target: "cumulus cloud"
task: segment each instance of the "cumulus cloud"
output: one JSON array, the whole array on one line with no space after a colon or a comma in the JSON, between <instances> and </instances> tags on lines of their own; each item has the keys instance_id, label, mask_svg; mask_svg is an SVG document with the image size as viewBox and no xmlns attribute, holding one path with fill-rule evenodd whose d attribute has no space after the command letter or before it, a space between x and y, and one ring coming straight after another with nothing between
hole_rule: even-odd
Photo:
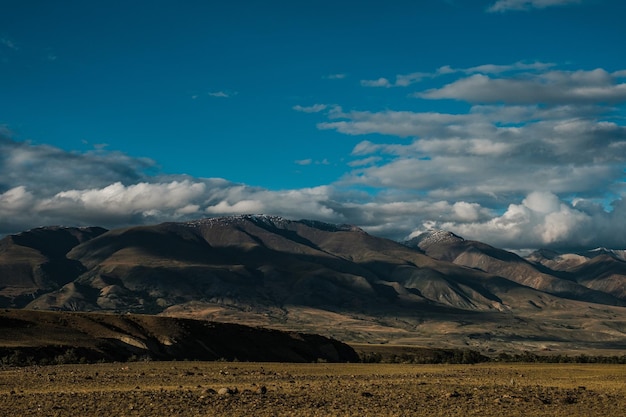
<instances>
[{"instance_id":1,"label":"cumulus cloud","mask_svg":"<svg viewBox=\"0 0 626 417\"><path fill-rule=\"evenodd\" d=\"M581 199L572 204L561 200L554 194L547 192L532 192L518 204L510 204L505 212L486 221L472 222L431 222L416 230L411 236L417 235L426 228L438 227L455 232L467 238L487 241L493 245L515 249L546 247L566 248L595 247L599 246L624 247L623 234L626 230L622 220L626 214L626 205L621 199L615 202L612 210L607 211L595 204Z\"/></svg>"},{"instance_id":2,"label":"cumulus cloud","mask_svg":"<svg viewBox=\"0 0 626 417\"><path fill-rule=\"evenodd\" d=\"M75 215L79 218L85 213L91 213L96 211L102 214L114 216L129 216L148 213L156 209L165 211L173 209L179 209L183 206L188 207L187 203L193 201L205 192L206 184L187 181L173 181L166 183L150 183L142 182L126 186L119 182L114 183L103 188L99 188L78 190L74 189L60 192L51 197L40 202L38 207L42 212L53 211L76 211Z\"/></svg>"},{"instance_id":3,"label":"cumulus cloud","mask_svg":"<svg viewBox=\"0 0 626 417\"><path fill-rule=\"evenodd\" d=\"M0 195L0 211L6 215L11 216L19 213L30 208L34 200L34 195L23 186L18 186L8 190Z\"/></svg>"},{"instance_id":4,"label":"cumulus cloud","mask_svg":"<svg viewBox=\"0 0 626 417\"><path fill-rule=\"evenodd\" d=\"M551 104L576 103L619 102L626 100L626 83L618 83L615 76L602 69L596 69L589 71L551 71L538 74L524 73L515 78L495 78L482 74L477 74L455 81L440 88L432 89L423 92L415 93L416 97L431 99L453 99L462 100L474 103L505 103L528 104L544 103Z\"/></svg>"},{"instance_id":5,"label":"cumulus cloud","mask_svg":"<svg viewBox=\"0 0 626 417\"><path fill-rule=\"evenodd\" d=\"M562 6L572 4L577 4L581 3L581 0L498 0L487 9L488 12L498 12L515 11L537 9L541 9L556 6Z\"/></svg>"}]
</instances>

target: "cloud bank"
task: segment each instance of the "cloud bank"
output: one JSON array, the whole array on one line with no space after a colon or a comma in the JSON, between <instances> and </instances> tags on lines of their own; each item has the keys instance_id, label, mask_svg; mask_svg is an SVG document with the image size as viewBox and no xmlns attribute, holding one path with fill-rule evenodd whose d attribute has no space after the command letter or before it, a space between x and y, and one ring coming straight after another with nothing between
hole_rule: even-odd
<instances>
[{"instance_id":1,"label":"cloud bank","mask_svg":"<svg viewBox=\"0 0 626 417\"><path fill-rule=\"evenodd\" d=\"M221 179L161 174L157 162L103 149L86 152L69 152L55 147L14 140L9 129L0 128L0 235L44 225L97 225L111 227L247 213L267 213L294 219L308 218L337 223L351 223L377 235L399 240L429 228L443 228L468 238L511 249L547 247L606 246L626 249L626 204L623 199L626 162L626 131L623 108L626 103L625 70L610 71L602 68L566 70L557 68L555 64L518 62L511 64L486 64L468 68L442 67L431 73L414 73L387 81L421 104L441 100L455 100L467 107L457 112L349 109L322 103L292 106L294 110L318 117L318 130L339 132L357 143L344 161L346 173L331 184L301 189L271 190ZM305 159L294 162L299 166L328 163ZM419 88L424 81L429 88Z\"/></svg>"}]
</instances>

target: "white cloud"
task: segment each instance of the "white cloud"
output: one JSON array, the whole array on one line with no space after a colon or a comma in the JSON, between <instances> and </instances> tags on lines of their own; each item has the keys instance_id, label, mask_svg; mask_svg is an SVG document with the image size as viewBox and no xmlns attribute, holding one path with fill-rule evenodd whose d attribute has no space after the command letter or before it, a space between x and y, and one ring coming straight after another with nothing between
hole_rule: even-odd
<instances>
[{"instance_id":1,"label":"white cloud","mask_svg":"<svg viewBox=\"0 0 626 417\"><path fill-rule=\"evenodd\" d=\"M476 221L480 218L480 214L481 208L479 204L473 203L469 203L462 201L453 204L452 208L453 212L460 221Z\"/></svg>"},{"instance_id":2,"label":"white cloud","mask_svg":"<svg viewBox=\"0 0 626 417\"><path fill-rule=\"evenodd\" d=\"M175 217L186 217L190 215L195 215L199 214L200 210L200 205L196 204L188 204L188 205L176 209L175 213Z\"/></svg>"},{"instance_id":3,"label":"white cloud","mask_svg":"<svg viewBox=\"0 0 626 417\"><path fill-rule=\"evenodd\" d=\"M419 72L414 73L401 75L397 75L396 78L395 86L399 86L404 87L411 85L420 81L426 77L431 75Z\"/></svg>"},{"instance_id":4,"label":"white cloud","mask_svg":"<svg viewBox=\"0 0 626 417\"><path fill-rule=\"evenodd\" d=\"M211 97L222 98L230 98L236 95L237 94L236 92L218 91L215 91L213 92L206 93Z\"/></svg>"},{"instance_id":5,"label":"white cloud","mask_svg":"<svg viewBox=\"0 0 626 417\"><path fill-rule=\"evenodd\" d=\"M361 80L361 85L367 87L391 87L392 85L388 79L382 77L375 80Z\"/></svg>"},{"instance_id":6,"label":"white cloud","mask_svg":"<svg viewBox=\"0 0 626 417\"><path fill-rule=\"evenodd\" d=\"M206 208L205 212L211 214L224 215L228 215L246 213L264 213L265 207L262 202L258 201L250 200L242 200L232 203L232 204L225 201L221 201L214 205Z\"/></svg>"},{"instance_id":7,"label":"white cloud","mask_svg":"<svg viewBox=\"0 0 626 417\"><path fill-rule=\"evenodd\" d=\"M541 9L556 6L562 6L581 3L581 0L498 0L487 9L488 12L499 12L514 11L536 9Z\"/></svg>"},{"instance_id":8,"label":"white cloud","mask_svg":"<svg viewBox=\"0 0 626 417\"><path fill-rule=\"evenodd\" d=\"M551 63L535 62L529 63L521 61L515 62L517 63L507 65L489 64L485 64L464 69L452 70L449 71L462 72L468 74L478 73L489 74L498 74L506 72L528 70L543 70L556 66Z\"/></svg>"},{"instance_id":9,"label":"white cloud","mask_svg":"<svg viewBox=\"0 0 626 417\"><path fill-rule=\"evenodd\" d=\"M590 71L552 71L539 74L525 73L515 78L494 78L481 74L476 74L453 82L442 87L429 90L415 94L416 97L431 99L454 99L467 101L473 103L509 103L534 104L541 103L552 104L577 103L622 102L626 101L626 83L617 83L614 77L603 69L597 69Z\"/></svg>"},{"instance_id":10,"label":"white cloud","mask_svg":"<svg viewBox=\"0 0 626 417\"><path fill-rule=\"evenodd\" d=\"M399 111L348 111L338 108L328 114L328 120L318 124L319 129L331 129L350 136L375 134L388 136L384 141L369 138L355 145L352 152L353 162L347 163L353 169L341 179L342 186L364 186L382 190L393 190L404 198L411 193L417 193L428 201L460 201L499 211L508 201L519 205L523 198L535 192L551 193L557 196L577 196L599 199L613 198L623 192L622 184L626 162L626 127L622 123L619 108L607 104L625 102L624 85L616 82L618 72L609 73L603 69L571 71L552 70L553 64L520 62L506 66L481 65L465 69L445 69L448 75L482 72L425 93L429 99L454 98L474 103L467 112L451 113ZM468 80L481 82L464 88L457 88Z\"/></svg>"},{"instance_id":11,"label":"white cloud","mask_svg":"<svg viewBox=\"0 0 626 417\"><path fill-rule=\"evenodd\" d=\"M328 108L328 105L324 104L316 104L309 106L305 106L297 105L293 106L293 110L306 113L317 113L323 111Z\"/></svg>"},{"instance_id":12,"label":"white cloud","mask_svg":"<svg viewBox=\"0 0 626 417\"><path fill-rule=\"evenodd\" d=\"M620 201L611 212L595 209L585 211L583 203L573 205L558 199L556 195L546 192L532 192L519 204L511 204L503 214L481 222L437 222L428 224L428 227L439 227L452 231L470 239L484 241L496 246L518 249L544 247L591 247L601 245L623 247L624 241L620 236L626 228L618 219L626 214L624 204ZM413 232L417 235L424 227Z\"/></svg>"},{"instance_id":13,"label":"white cloud","mask_svg":"<svg viewBox=\"0 0 626 417\"><path fill-rule=\"evenodd\" d=\"M441 130L447 127L462 124L464 119L468 119L468 115L459 115L430 112L418 113L407 111L395 111L389 110L380 112L354 111L332 116L332 119L342 118L346 120L319 123L318 128L323 129L333 129L345 134L356 135L375 133L404 137L422 135L432 131Z\"/></svg>"},{"instance_id":14,"label":"white cloud","mask_svg":"<svg viewBox=\"0 0 626 417\"><path fill-rule=\"evenodd\" d=\"M187 181L174 181L167 183L148 183L142 182L127 186L119 182L110 185L100 189L70 190L58 193L50 199L42 203L43 209L61 207L66 205L79 206L91 211L96 210L119 214L141 212L156 208L166 209L181 208L181 203L189 201L203 194L206 185L202 183L194 183Z\"/></svg>"},{"instance_id":15,"label":"white cloud","mask_svg":"<svg viewBox=\"0 0 626 417\"><path fill-rule=\"evenodd\" d=\"M519 61L512 64L505 65L495 64L487 64L466 68L453 68L448 65L440 67L434 72L415 72L407 74L399 74L395 76L395 81L391 82L388 78L382 77L372 80L361 80L361 85L365 87L383 87L387 88L394 87L407 87L426 79L433 79L441 76L459 73L470 74L500 74L508 72L531 71L537 71L546 70L555 66L555 64L536 61L530 62Z\"/></svg>"},{"instance_id":16,"label":"white cloud","mask_svg":"<svg viewBox=\"0 0 626 417\"><path fill-rule=\"evenodd\" d=\"M310 158L306 159L300 160L295 160L295 163L302 166L306 166L314 164L317 165L330 165L330 162L325 158L321 160L314 160Z\"/></svg>"},{"instance_id":17,"label":"white cloud","mask_svg":"<svg viewBox=\"0 0 626 417\"><path fill-rule=\"evenodd\" d=\"M25 186L18 186L8 190L0 195L0 212L8 216L14 215L29 209L35 200L33 194L28 191Z\"/></svg>"},{"instance_id":18,"label":"white cloud","mask_svg":"<svg viewBox=\"0 0 626 417\"><path fill-rule=\"evenodd\" d=\"M383 87L387 88L392 87L406 87L421 81L425 78L432 77L435 75L427 73L419 72L415 72L408 74L402 74L396 75L395 82L392 83L389 79L382 77L375 80L361 80L361 85L365 87Z\"/></svg>"},{"instance_id":19,"label":"white cloud","mask_svg":"<svg viewBox=\"0 0 626 417\"><path fill-rule=\"evenodd\" d=\"M233 183L222 179L203 179L180 176L149 174L153 167L152 162L102 150L88 153L70 153L54 147L14 141L4 134L0 136L0 234L13 233L39 226L58 224L82 226L97 225L109 228L166 221L184 220L208 216L266 212L291 218L306 218L341 222L346 221L340 211L335 211L333 207L342 205L334 203L332 187L321 187L292 190L275 191ZM329 164L326 159L310 163Z\"/></svg>"},{"instance_id":20,"label":"white cloud","mask_svg":"<svg viewBox=\"0 0 626 417\"><path fill-rule=\"evenodd\" d=\"M347 78L347 74L343 73L337 73L333 74L330 74L324 78L334 80L339 79L343 79Z\"/></svg>"},{"instance_id":21,"label":"white cloud","mask_svg":"<svg viewBox=\"0 0 626 417\"><path fill-rule=\"evenodd\" d=\"M365 158L349 162L348 165L352 167L355 167L372 165L378 162L383 158L380 157L373 156L371 157Z\"/></svg>"}]
</instances>

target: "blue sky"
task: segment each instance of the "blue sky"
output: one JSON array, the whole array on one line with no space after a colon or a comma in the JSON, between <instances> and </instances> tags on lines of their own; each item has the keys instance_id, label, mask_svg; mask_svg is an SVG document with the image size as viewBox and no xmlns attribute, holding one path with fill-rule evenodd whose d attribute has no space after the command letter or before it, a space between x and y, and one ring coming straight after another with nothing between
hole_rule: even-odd
<instances>
[{"instance_id":1,"label":"blue sky","mask_svg":"<svg viewBox=\"0 0 626 417\"><path fill-rule=\"evenodd\" d=\"M46 224L119 226L242 213L265 213L359 225L373 234L399 239L430 227L447 228L465 237L515 249L549 246L603 245L625 247L624 169L626 165L626 56L624 51L626 3L616 0L544 0L318 1L309 3L288 1L134 1L21 1L0 1L0 235Z\"/></svg>"}]
</instances>

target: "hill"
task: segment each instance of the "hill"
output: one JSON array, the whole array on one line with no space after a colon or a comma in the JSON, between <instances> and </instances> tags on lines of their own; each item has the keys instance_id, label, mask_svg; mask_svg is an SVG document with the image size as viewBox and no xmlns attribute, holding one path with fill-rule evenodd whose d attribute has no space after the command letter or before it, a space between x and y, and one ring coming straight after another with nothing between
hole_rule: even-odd
<instances>
[{"instance_id":1,"label":"hill","mask_svg":"<svg viewBox=\"0 0 626 417\"><path fill-rule=\"evenodd\" d=\"M0 314L0 357L9 362L30 361L40 363L47 361L51 363L76 362L80 360L91 362L106 360L126 361L133 358L157 360L234 360L264 362L312 362L320 360L331 362L358 362L359 357L351 347L335 340L316 335L256 328L234 324L219 323L187 319L127 314L123 315L73 312L49 312L26 310L2 310Z\"/></svg>"}]
</instances>

